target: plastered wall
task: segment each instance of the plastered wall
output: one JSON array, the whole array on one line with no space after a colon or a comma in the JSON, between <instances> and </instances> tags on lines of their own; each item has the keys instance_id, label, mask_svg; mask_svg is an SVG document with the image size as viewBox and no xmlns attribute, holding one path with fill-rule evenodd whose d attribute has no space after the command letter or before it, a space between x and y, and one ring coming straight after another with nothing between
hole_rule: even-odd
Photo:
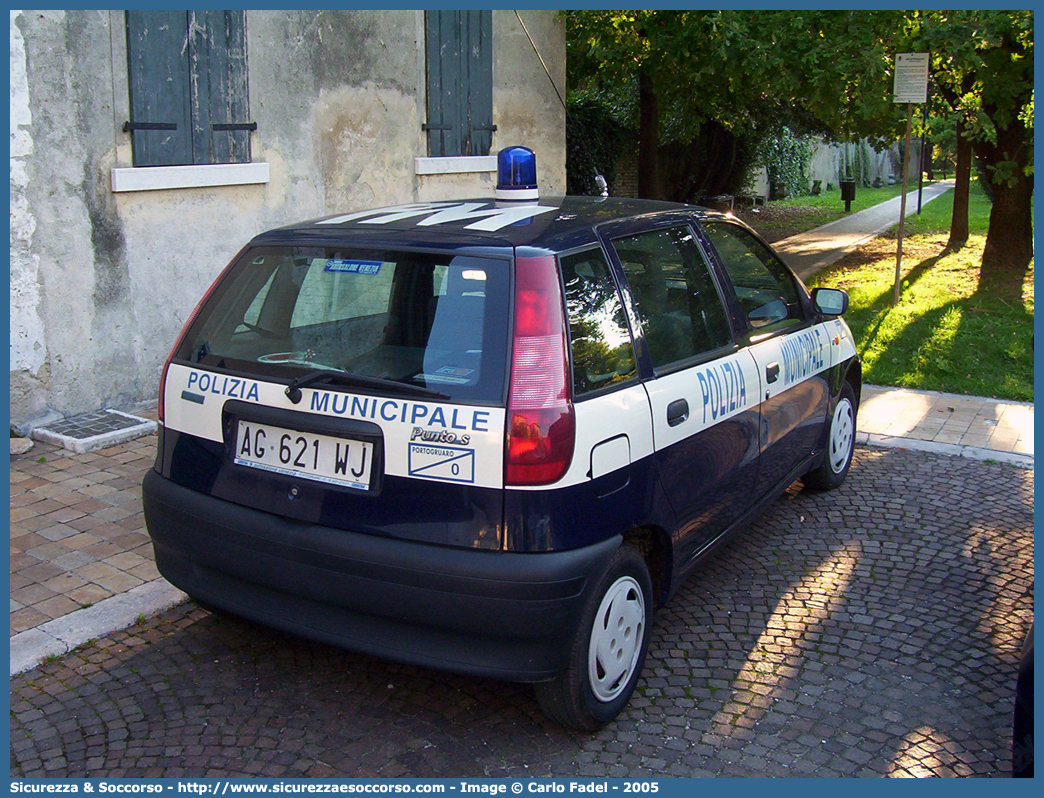
<instances>
[{"instance_id":1,"label":"plastered wall","mask_svg":"<svg viewBox=\"0 0 1044 798\"><path fill-rule=\"evenodd\" d=\"M122 11L11 11L11 423L23 430L43 420L108 407L130 407L155 400L161 366L180 328L203 292L238 249L257 233L293 221L402 202L492 195L496 174L417 175L414 159L426 155L424 17L419 11L249 11L247 17L250 117L259 124L251 140L252 161L269 164L267 184L113 192L111 169L132 167L131 139L121 128L129 117L125 21ZM559 194L565 191L565 110L513 11L493 11L495 150L521 143L536 150L543 194ZM521 15L560 92L565 84L565 29L552 11L524 11Z\"/></svg>"}]
</instances>

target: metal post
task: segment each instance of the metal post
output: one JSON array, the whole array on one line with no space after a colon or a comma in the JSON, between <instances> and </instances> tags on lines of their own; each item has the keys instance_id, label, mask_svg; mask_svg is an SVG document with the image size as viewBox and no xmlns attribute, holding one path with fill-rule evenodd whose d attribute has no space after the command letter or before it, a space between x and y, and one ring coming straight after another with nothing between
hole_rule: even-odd
<instances>
[{"instance_id":1,"label":"metal post","mask_svg":"<svg viewBox=\"0 0 1044 798\"><path fill-rule=\"evenodd\" d=\"M921 106L922 114L922 129L920 139L918 179L919 177L917 214L920 215L922 207L922 200L923 184L925 148L924 143L924 130L927 124L927 110L926 104Z\"/></svg>"},{"instance_id":2,"label":"metal post","mask_svg":"<svg viewBox=\"0 0 1044 798\"><path fill-rule=\"evenodd\" d=\"M903 172L901 206L900 217L897 238L897 252L893 298L893 306L898 306L900 298L902 246L906 205L906 197L908 181L908 172L910 156L911 135L913 108L913 103L908 103L908 109L903 162Z\"/></svg>"}]
</instances>

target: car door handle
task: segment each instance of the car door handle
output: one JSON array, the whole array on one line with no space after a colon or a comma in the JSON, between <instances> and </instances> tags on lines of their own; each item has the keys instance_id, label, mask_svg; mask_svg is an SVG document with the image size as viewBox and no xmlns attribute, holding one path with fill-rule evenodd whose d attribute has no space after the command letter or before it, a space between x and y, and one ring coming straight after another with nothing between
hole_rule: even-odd
<instances>
[{"instance_id":1,"label":"car door handle","mask_svg":"<svg viewBox=\"0 0 1044 798\"><path fill-rule=\"evenodd\" d=\"M686 400L684 398L673 401L667 406L667 422L670 427L676 426L684 422L689 417L689 408Z\"/></svg>"},{"instance_id":2,"label":"car door handle","mask_svg":"<svg viewBox=\"0 0 1044 798\"><path fill-rule=\"evenodd\" d=\"M778 379L780 370L779 364L776 362L766 365L766 381L769 383L773 383Z\"/></svg>"}]
</instances>

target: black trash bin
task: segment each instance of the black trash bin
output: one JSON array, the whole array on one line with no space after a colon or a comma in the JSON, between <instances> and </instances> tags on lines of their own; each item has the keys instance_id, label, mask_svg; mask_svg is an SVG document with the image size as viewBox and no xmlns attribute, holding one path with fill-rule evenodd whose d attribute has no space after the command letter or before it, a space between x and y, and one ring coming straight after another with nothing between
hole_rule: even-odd
<instances>
[{"instance_id":1,"label":"black trash bin","mask_svg":"<svg viewBox=\"0 0 1044 798\"><path fill-rule=\"evenodd\" d=\"M849 212L851 203L855 198L856 180L842 180L840 184L841 190L841 198L845 203L845 211Z\"/></svg>"}]
</instances>

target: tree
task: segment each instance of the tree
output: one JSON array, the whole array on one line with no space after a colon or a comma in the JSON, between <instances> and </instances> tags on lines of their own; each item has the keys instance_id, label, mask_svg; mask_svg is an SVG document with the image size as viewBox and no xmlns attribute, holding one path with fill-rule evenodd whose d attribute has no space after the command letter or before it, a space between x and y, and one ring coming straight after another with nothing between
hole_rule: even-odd
<instances>
[{"instance_id":1,"label":"tree","mask_svg":"<svg viewBox=\"0 0 1044 798\"><path fill-rule=\"evenodd\" d=\"M930 76L929 87L929 101L934 112L928 119L925 133L932 141L932 158L940 165L945 176L950 164L954 166L955 182L949 239L947 245L947 250L955 250L964 246L969 236L969 221L968 217L971 168L973 156L969 139L963 135L964 123L947 102L940 103L935 100L939 92L934 80Z\"/></svg>"},{"instance_id":2,"label":"tree","mask_svg":"<svg viewBox=\"0 0 1044 798\"><path fill-rule=\"evenodd\" d=\"M948 249L958 249L966 243L969 236L969 208L972 153L971 143L964 131L965 127L962 119L959 115L955 125L955 185L950 233L947 245Z\"/></svg>"},{"instance_id":3,"label":"tree","mask_svg":"<svg viewBox=\"0 0 1044 798\"><path fill-rule=\"evenodd\" d=\"M663 143L688 146L710 122L735 137L760 138L772 125L785 124L797 133L816 132L843 142L864 136L879 144L895 142L904 123L902 109L892 102L892 68L897 51L930 51L935 87L954 113L960 130L956 140L958 190L950 240L955 245L966 239L968 147L988 174L993 203L982 265L982 278L1025 271L1032 257L1033 125L1033 11L777 11L571 11L567 22L570 84L610 86L617 92L643 95L632 103L639 131L640 173L657 176ZM662 181L650 180L643 185L643 196L663 196ZM677 170L678 157L670 158L671 171Z\"/></svg>"},{"instance_id":4,"label":"tree","mask_svg":"<svg viewBox=\"0 0 1044 798\"><path fill-rule=\"evenodd\" d=\"M567 24L570 87L638 93L635 124L639 132L640 196L664 197L660 163L662 145L685 144L708 138L707 125L717 146L730 137L753 139L746 150L752 153L765 131L784 125L798 133L814 132L842 139L867 135L882 142L894 140L902 119L891 102L888 74L890 67L890 39L901 25L901 11L853 12L819 11L759 12L755 11L570 11ZM732 144L730 161L741 163L743 147Z\"/></svg>"},{"instance_id":5,"label":"tree","mask_svg":"<svg viewBox=\"0 0 1044 798\"><path fill-rule=\"evenodd\" d=\"M957 179L964 192L955 196L954 221L951 226L951 245L967 240L967 188L971 167L969 149L984 167L989 178L993 201L980 278L985 282L998 275L1024 273L1033 255L1032 210L1033 174L1033 11L912 11L912 44L932 53L932 74L940 96L948 103L957 117Z\"/></svg>"},{"instance_id":6,"label":"tree","mask_svg":"<svg viewBox=\"0 0 1044 798\"><path fill-rule=\"evenodd\" d=\"M660 150L663 145L691 142L699 136L703 125L715 120L731 131L749 128L752 117L764 103L758 82L744 80L754 53L746 46L748 21L728 12L656 11L570 11L567 21L568 63L571 90L596 89L604 95L633 95L634 101L616 100L615 106L632 112L633 118L618 120L638 130L640 196L652 198L664 196L664 187L659 177Z\"/></svg>"}]
</instances>

